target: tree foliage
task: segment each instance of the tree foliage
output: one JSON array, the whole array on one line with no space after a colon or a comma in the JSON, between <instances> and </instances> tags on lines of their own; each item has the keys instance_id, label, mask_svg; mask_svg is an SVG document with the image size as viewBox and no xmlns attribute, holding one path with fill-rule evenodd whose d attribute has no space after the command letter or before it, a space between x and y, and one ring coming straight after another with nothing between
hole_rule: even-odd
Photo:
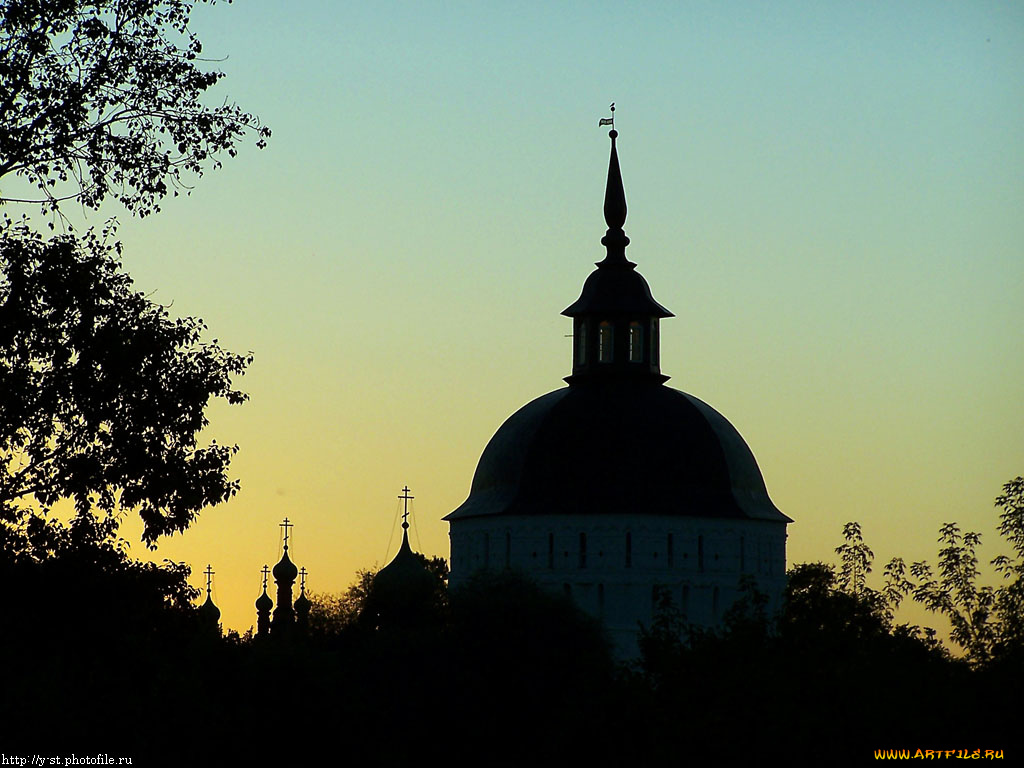
<instances>
[{"instance_id":1,"label":"tree foliage","mask_svg":"<svg viewBox=\"0 0 1024 768\"><path fill-rule=\"evenodd\" d=\"M327 637L336 636L356 622L368 595L376 570L368 569L360 569L356 574L356 579L343 594L325 593L310 593L308 597L311 603L309 619L311 635L315 637Z\"/></svg>"},{"instance_id":2,"label":"tree foliage","mask_svg":"<svg viewBox=\"0 0 1024 768\"><path fill-rule=\"evenodd\" d=\"M205 107L200 98L225 75L203 68L202 45L189 26L194 0L0 0L0 169L0 179L11 174L23 177L39 191L37 197L19 202L40 202L45 210L58 211L61 202L71 199L95 209L109 196L117 197L128 209L142 216L158 210L162 197L188 188L188 180L220 165L219 155L236 155L237 146L248 132L256 135L258 147L263 147L271 131L255 116L228 102L216 107Z\"/></svg>"},{"instance_id":3,"label":"tree foliage","mask_svg":"<svg viewBox=\"0 0 1024 768\"><path fill-rule=\"evenodd\" d=\"M941 527L938 541L941 546L936 570L925 561L913 563L910 569L913 580L906 580L902 589L928 609L946 617L951 625L950 638L964 650L968 660L978 667L1012 657L1024 657L1024 478L1018 477L1004 485L994 504L1001 509L999 531L1015 554L997 556L990 562L1005 581L998 586L978 585L980 571L977 550L981 542L981 535L975 532L962 532L956 523L947 523Z\"/></svg>"},{"instance_id":4,"label":"tree foliage","mask_svg":"<svg viewBox=\"0 0 1024 768\"><path fill-rule=\"evenodd\" d=\"M311 602L310 619L310 632L315 637L333 637L358 624L373 591L373 581L379 569L359 569L354 580L343 594L313 593L308 596ZM426 571L434 580L433 594L428 597L429 612L436 616L443 612L447 604L447 582L449 571L446 559L438 556L429 557L414 552L415 557L421 560Z\"/></svg>"},{"instance_id":5,"label":"tree foliage","mask_svg":"<svg viewBox=\"0 0 1024 768\"><path fill-rule=\"evenodd\" d=\"M216 444L199 445L199 432L209 423L204 412L212 398L241 404L248 396L232 387L231 377L243 374L252 357L234 354L200 338L206 326L196 318L175 319L135 288L121 268L119 247L107 243L110 233L87 232L81 239L66 235L45 240L22 225L8 224L0 232L0 517L6 541L32 545L25 526L35 514L47 512L59 499L71 499L80 518L98 511L111 515L119 510L137 510L144 523L144 540L151 545L161 535L184 530L203 507L223 501L235 493L239 485L227 475L230 458L238 448Z\"/></svg>"}]
</instances>

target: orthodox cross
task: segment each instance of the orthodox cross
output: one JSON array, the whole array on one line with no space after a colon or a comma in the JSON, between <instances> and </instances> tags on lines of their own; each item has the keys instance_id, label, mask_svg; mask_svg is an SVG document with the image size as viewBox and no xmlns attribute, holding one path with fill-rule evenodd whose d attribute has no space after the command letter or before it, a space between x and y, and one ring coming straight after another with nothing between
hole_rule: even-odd
<instances>
[{"instance_id":1,"label":"orthodox cross","mask_svg":"<svg viewBox=\"0 0 1024 768\"><path fill-rule=\"evenodd\" d=\"M295 526L290 523L286 516L283 521L279 526L284 528L284 546L287 550L288 543L289 533L289 528Z\"/></svg>"},{"instance_id":2,"label":"orthodox cross","mask_svg":"<svg viewBox=\"0 0 1024 768\"><path fill-rule=\"evenodd\" d=\"M209 596L211 592L212 576L216 573L212 571L212 565L208 564L207 568L204 572L207 578L207 592Z\"/></svg>"},{"instance_id":3,"label":"orthodox cross","mask_svg":"<svg viewBox=\"0 0 1024 768\"><path fill-rule=\"evenodd\" d=\"M269 567L265 564L261 571L262 575L262 584L264 591L267 589L267 585L268 577L270 571Z\"/></svg>"},{"instance_id":4,"label":"orthodox cross","mask_svg":"<svg viewBox=\"0 0 1024 768\"><path fill-rule=\"evenodd\" d=\"M414 498L408 494L410 490L407 485L403 489L403 495L401 495L397 498L404 500L403 522L402 525L403 529L408 529L409 527L407 520L409 514L408 507L408 501Z\"/></svg>"},{"instance_id":5,"label":"orthodox cross","mask_svg":"<svg viewBox=\"0 0 1024 768\"><path fill-rule=\"evenodd\" d=\"M300 591L304 592L305 580L306 580L307 570L303 567L299 571L300 577Z\"/></svg>"}]
</instances>

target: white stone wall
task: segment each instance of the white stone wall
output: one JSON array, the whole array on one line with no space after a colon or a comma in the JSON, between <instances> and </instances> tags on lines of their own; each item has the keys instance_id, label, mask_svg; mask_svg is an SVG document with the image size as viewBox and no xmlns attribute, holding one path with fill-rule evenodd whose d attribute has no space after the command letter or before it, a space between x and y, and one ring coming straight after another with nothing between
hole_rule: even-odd
<instances>
[{"instance_id":1,"label":"white stone wall","mask_svg":"<svg viewBox=\"0 0 1024 768\"><path fill-rule=\"evenodd\" d=\"M716 626L737 597L737 587L741 574L753 575L761 591L769 595L771 610L779 605L785 584L785 523L636 514L589 516L561 515L482 517L451 521L451 583L454 587L480 569L500 570L510 568L527 574L545 587L569 593L584 610L602 619L622 655L635 655L638 622L648 626L653 619L655 590L664 588L692 624Z\"/></svg>"}]
</instances>

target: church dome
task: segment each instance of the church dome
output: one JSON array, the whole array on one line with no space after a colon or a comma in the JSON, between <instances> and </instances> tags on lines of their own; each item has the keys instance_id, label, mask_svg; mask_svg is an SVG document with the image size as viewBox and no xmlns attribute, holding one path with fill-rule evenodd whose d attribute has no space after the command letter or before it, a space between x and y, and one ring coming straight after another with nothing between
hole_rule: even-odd
<instances>
[{"instance_id":1,"label":"church dome","mask_svg":"<svg viewBox=\"0 0 1024 768\"><path fill-rule=\"evenodd\" d=\"M514 515L639 513L684 516L790 521L771 501L754 457L738 431L720 414L700 399L650 380L621 380L565 387L531 401L505 421L486 446L475 473L469 498L446 518L452 520L488 515Z\"/></svg>"},{"instance_id":2,"label":"church dome","mask_svg":"<svg viewBox=\"0 0 1024 768\"><path fill-rule=\"evenodd\" d=\"M267 593L266 585L264 585L262 593L255 603L255 606L259 612L269 612L273 607L273 602Z\"/></svg>"},{"instance_id":3,"label":"church dome","mask_svg":"<svg viewBox=\"0 0 1024 768\"><path fill-rule=\"evenodd\" d=\"M381 600L391 602L413 602L423 599L429 599L435 590L436 580L429 572L423 559L413 552L409 543L407 531L403 531L403 540L399 550L394 559L377 573L373 580L371 589L375 596Z\"/></svg>"},{"instance_id":4,"label":"church dome","mask_svg":"<svg viewBox=\"0 0 1024 768\"><path fill-rule=\"evenodd\" d=\"M298 575L298 569L290 559L288 553L288 546L285 544L282 558L274 567L272 572L276 582L280 583L292 583Z\"/></svg>"},{"instance_id":5,"label":"church dome","mask_svg":"<svg viewBox=\"0 0 1024 768\"><path fill-rule=\"evenodd\" d=\"M724 417L700 399L663 385L668 377L660 373L659 322L673 314L654 299L648 283L624 255L629 239L622 230L627 211L613 128L604 212L608 229L602 241L608 253L587 279L579 298L561 313L574 321L573 369L566 386L526 404L503 424L485 448L474 477L469 498L445 519L452 520L494 515L601 514L640 514L791 522L770 500L758 465L743 438Z\"/></svg>"}]
</instances>

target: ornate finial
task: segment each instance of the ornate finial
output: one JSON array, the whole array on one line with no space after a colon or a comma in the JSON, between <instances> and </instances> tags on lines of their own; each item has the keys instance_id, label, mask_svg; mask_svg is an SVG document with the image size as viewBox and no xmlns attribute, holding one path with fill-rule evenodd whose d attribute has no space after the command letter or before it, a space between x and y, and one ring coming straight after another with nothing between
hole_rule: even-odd
<instances>
[{"instance_id":1,"label":"ornate finial","mask_svg":"<svg viewBox=\"0 0 1024 768\"><path fill-rule=\"evenodd\" d=\"M402 526L405 531L410 527L407 520L409 514L408 507L408 501L414 498L408 494L410 490L407 485L403 489L403 494L398 497L399 499L403 499L404 501L403 521Z\"/></svg>"},{"instance_id":2,"label":"ornate finial","mask_svg":"<svg viewBox=\"0 0 1024 768\"><path fill-rule=\"evenodd\" d=\"M307 571L303 566L299 571L300 579L300 591L304 594L305 580L306 582Z\"/></svg>"},{"instance_id":3,"label":"ornate finial","mask_svg":"<svg viewBox=\"0 0 1024 768\"><path fill-rule=\"evenodd\" d=\"M614 120L615 104L616 103L612 102L609 108L611 113L611 117L607 118L601 118L599 122L599 127L607 125L613 126L611 133L617 135L614 128Z\"/></svg>"},{"instance_id":4,"label":"ornate finial","mask_svg":"<svg viewBox=\"0 0 1024 768\"><path fill-rule=\"evenodd\" d=\"M212 577L215 573L212 569L212 565L208 564L207 568L204 572L207 578L207 582L206 586L208 597L211 593Z\"/></svg>"},{"instance_id":5,"label":"ornate finial","mask_svg":"<svg viewBox=\"0 0 1024 768\"><path fill-rule=\"evenodd\" d=\"M614 102L611 104L612 118L602 119L602 124L609 124L613 126L609 134L611 141L611 148L604 206L604 215L608 229L601 242L609 249L605 262L626 262L624 250L630 241L622 229L627 215L626 201L617 154L616 141L618 133L614 128Z\"/></svg>"},{"instance_id":6,"label":"ornate finial","mask_svg":"<svg viewBox=\"0 0 1024 768\"><path fill-rule=\"evenodd\" d=\"M268 578L270 571L269 566L265 564L261 570L262 576L262 585L264 592L267 588Z\"/></svg>"},{"instance_id":7,"label":"ornate finial","mask_svg":"<svg viewBox=\"0 0 1024 768\"><path fill-rule=\"evenodd\" d=\"M207 596L206 600L199 609L199 614L204 623L211 629L215 629L219 636L219 621L221 613L214 603L212 597L212 577L215 573L209 563L204 572L206 576L206 586Z\"/></svg>"},{"instance_id":8,"label":"ornate finial","mask_svg":"<svg viewBox=\"0 0 1024 768\"><path fill-rule=\"evenodd\" d=\"M286 516L283 521L280 525L280 527L284 528L284 548L286 551L288 547L289 529L291 527L295 527L290 522Z\"/></svg>"}]
</instances>

